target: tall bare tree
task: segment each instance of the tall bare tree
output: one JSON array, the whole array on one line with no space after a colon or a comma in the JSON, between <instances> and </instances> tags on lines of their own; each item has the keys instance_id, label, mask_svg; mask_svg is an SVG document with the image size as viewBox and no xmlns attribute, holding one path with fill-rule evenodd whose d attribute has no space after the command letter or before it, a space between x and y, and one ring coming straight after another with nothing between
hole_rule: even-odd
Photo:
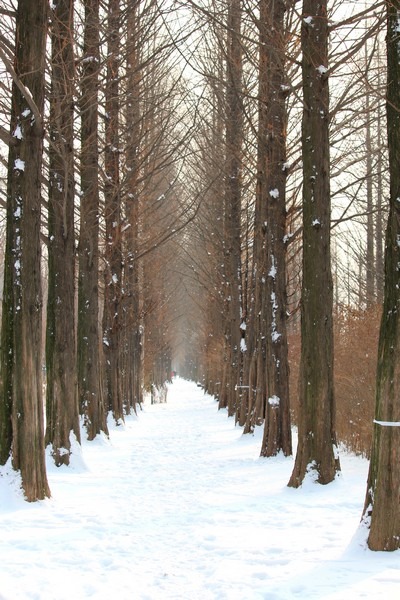
<instances>
[{"instance_id":1,"label":"tall bare tree","mask_svg":"<svg viewBox=\"0 0 400 600\"><path fill-rule=\"evenodd\" d=\"M73 44L73 16L74 0L55 0L51 10L51 36L52 46L50 112L50 145L48 207L48 288L46 346L46 370L47 376L46 399L46 445L51 443L53 456L57 465L69 464L71 446L70 441L71 432L80 440L76 371L75 272L74 198L75 194L74 163L74 102L75 66Z\"/></svg>"},{"instance_id":2,"label":"tall bare tree","mask_svg":"<svg viewBox=\"0 0 400 600\"><path fill-rule=\"evenodd\" d=\"M332 324L333 290L331 270L330 237L331 204L330 197L329 112L328 63L328 26L327 1L303 0L301 29L303 100L302 141L303 176L303 242L301 320L301 359L300 363L298 445L294 468L288 485L295 487L300 486L307 473L311 474L317 482L324 484L331 482L340 468L339 459L336 453L336 440L334 424L335 412L333 378L333 329Z\"/></svg>"},{"instance_id":3,"label":"tall bare tree","mask_svg":"<svg viewBox=\"0 0 400 600\"><path fill-rule=\"evenodd\" d=\"M400 276L399 272L400 256L400 209L399 205L400 189L400 123L399 118L400 96L400 37L399 24L400 4L399 0L387 0L387 99L386 103L390 182L389 215L386 234L385 267L385 283L384 302L379 341L378 354L376 401L372 449L363 518L369 528L368 537L369 549L390 551L397 550L400 546L400 354L400 318L399 314L400 292Z\"/></svg>"},{"instance_id":4,"label":"tall bare tree","mask_svg":"<svg viewBox=\"0 0 400 600\"><path fill-rule=\"evenodd\" d=\"M243 393L243 400L248 406L241 407L242 419L245 425L245 433L253 430L255 425L264 422L264 432L261 455L270 456L282 450L286 455L291 454L291 437L289 407L289 375L286 324L287 315L286 284L286 131L287 126L286 99L288 89L285 72L286 35L285 28L286 3L262 1L260 5L259 34L259 63L258 122L257 145L258 149L256 199L254 212L253 291L254 302L250 317L247 335L247 350L250 355L247 374L248 392Z\"/></svg>"},{"instance_id":5,"label":"tall bare tree","mask_svg":"<svg viewBox=\"0 0 400 600\"><path fill-rule=\"evenodd\" d=\"M13 467L21 472L23 486L27 500L33 501L50 495L45 468L41 349L42 301L40 236L41 214L41 175L44 131L43 118L45 83L44 77L48 11L47 0L18 1L16 16L15 52L14 65L8 67L13 79L11 119L11 130L12 142L9 147L7 190L7 230L1 340L0 459L3 465L11 455Z\"/></svg>"},{"instance_id":6,"label":"tall bare tree","mask_svg":"<svg viewBox=\"0 0 400 600\"><path fill-rule=\"evenodd\" d=\"M113 416L116 422L124 418L121 370L121 332L122 268L121 199L120 155L122 150L120 146L120 119L119 115L120 107L119 95L120 81L120 66L119 62L121 17L120 0L109 0L108 5L107 39L107 67L105 97L105 183L104 187L105 205L105 212L104 216L106 232L105 240L104 299L103 326L103 343L105 359L106 389L106 396L105 401L107 408L113 412Z\"/></svg>"},{"instance_id":7,"label":"tall bare tree","mask_svg":"<svg viewBox=\"0 0 400 600\"><path fill-rule=\"evenodd\" d=\"M226 149L225 158L226 162L225 173L224 208L224 276L225 288L224 292L225 312L225 359L219 407L228 407L229 414L233 415L237 411L236 398L236 385L239 381L241 355L240 350L241 272L241 222L242 172L243 120L242 97L242 56L241 33L241 17L242 11L241 0L232 0L227 7L226 78L226 114L225 137Z\"/></svg>"},{"instance_id":8,"label":"tall bare tree","mask_svg":"<svg viewBox=\"0 0 400 600\"><path fill-rule=\"evenodd\" d=\"M126 82L126 90L127 100L125 109L127 126L126 133L125 159L127 171L124 204L126 227L124 235L124 297L123 301L124 313L124 370L125 374L124 387L124 401L128 411L141 402L142 398L141 373L141 362L142 356L141 347L140 290L139 276L140 268L138 259L139 249L139 226L141 139L142 133L141 94L143 89L142 84L141 48L142 34L140 30L141 24L140 2L135 2L127 16Z\"/></svg>"},{"instance_id":9,"label":"tall bare tree","mask_svg":"<svg viewBox=\"0 0 400 600\"><path fill-rule=\"evenodd\" d=\"M266 360L264 365L266 382L265 422L261 454L265 456L275 455L282 450L286 456L292 452L289 401L289 369L286 325L287 317L286 273L286 196L285 192L287 167L286 160L286 138L287 120L286 109L287 83L285 73L286 36L284 19L287 5L284 1L264 2L260 6L260 113L258 191L262 214L257 226L264 239L265 265L264 280L261 284L261 293L266 296L261 308L265 310L265 330Z\"/></svg>"},{"instance_id":10,"label":"tall bare tree","mask_svg":"<svg viewBox=\"0 0 400 600\"><path fill-rule=\"evenodd\" d=\"M84 0L84 29L83 54L80 61L81 73L81 94L80 98L81 138L80 172L81 184L79 251L78 310L77 350L78 354L78 386L80 410L84 417L88 439L93 439L101 431L107 431L106 417L102 395L99 324L99 179L98 118L98 93L100 60L99 51L99 0Z\"/></svg>"}]
</instances>

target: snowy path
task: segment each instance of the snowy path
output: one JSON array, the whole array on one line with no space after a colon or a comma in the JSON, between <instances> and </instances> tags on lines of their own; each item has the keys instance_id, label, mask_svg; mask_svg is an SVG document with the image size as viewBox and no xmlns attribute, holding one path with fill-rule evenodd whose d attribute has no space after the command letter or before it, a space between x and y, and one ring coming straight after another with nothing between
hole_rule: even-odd
<instances>
[{"instance_id":1,"label":"snowy path","mask_svg":"<svg viewBox=\"0 0 400 600\"><path fill-rule=\"evenodd\" d=\"M170 388L167 404L155 405L146 404L137 418L129 418L125 426L111 429L109 441L103 438L83 445L82 457L77 456L71 468L56 469L49 461L49 480L53 495L51 500L27 506L11 485L13 476L3 468L0 482L0 600L225 600L260 600L321 599L335 600L376 599L394 600L400 597L400 554L371 553L358 543L356 533L364 499L367 462L353 457L341 456L344 477L327 487L306 484L300 491L286 488L293 464L293 458L259 459L260 437L244 437L224 411L217 412L216 403L193 384L178 379Z\"/></svg>"}]
</instances>

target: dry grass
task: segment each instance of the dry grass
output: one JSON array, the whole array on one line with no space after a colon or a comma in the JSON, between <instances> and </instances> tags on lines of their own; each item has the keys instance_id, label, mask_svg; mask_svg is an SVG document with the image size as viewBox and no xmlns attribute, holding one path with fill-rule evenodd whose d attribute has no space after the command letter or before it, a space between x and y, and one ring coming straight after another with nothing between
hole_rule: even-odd
<instances>
[{"instance_id":1,"label":"dry grass","mask_svg":"<svg viewBox=\"0 0 400 600\"><path fill-rule=\"evenodd\" d=\"M343 310L336 315L335 322L335 366L336 426L338 442L343 444L351 451L369 457L370 452L375 398L375 389L377 350L381 307L375 306L365 311L350 309ZM298 392L298 379L300 348L300 333L292 333L289 338L289 351L291 374L292 417L295 425L297 418Z\"/></svg>"}]
</instances>

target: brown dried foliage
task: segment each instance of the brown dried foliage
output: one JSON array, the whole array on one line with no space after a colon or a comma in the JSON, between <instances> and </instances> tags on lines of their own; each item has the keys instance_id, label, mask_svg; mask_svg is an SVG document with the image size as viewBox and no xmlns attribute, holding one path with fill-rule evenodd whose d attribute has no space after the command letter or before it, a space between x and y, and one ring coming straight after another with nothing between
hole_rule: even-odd
<instances>
[{"instance_id":1,"label":"brown dried foliage","mask_svg":"<svg viewBox=\"0 0 400 600\"><path fill-rule=\"evenodd\" d=\"M377 353L381 307L376 305L367 310L363 310L345 307L337 311L334 320L335 343L334 347L335 361L334 369L336 408L336 428L338 442L345 445L349 450L366 457L370 456L375 398L375 388ZM297 423L298 403L298 380L300 353L300 334L299 329L289 335L289 351L293 424Z\"/></svg>"}]
</instances>

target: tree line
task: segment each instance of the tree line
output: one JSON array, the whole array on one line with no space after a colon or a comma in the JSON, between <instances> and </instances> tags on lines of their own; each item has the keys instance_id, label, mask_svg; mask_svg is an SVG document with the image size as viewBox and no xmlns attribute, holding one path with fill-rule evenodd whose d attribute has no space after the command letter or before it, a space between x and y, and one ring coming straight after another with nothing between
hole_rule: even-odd
<instances>
[{"instance_id":1,"label":"tree line","mask_svg":"<svg viewBox=\"0 0 400 600\"><path fill-rule=\"evenodd\" d=\"M56 466L70 464L72 435L80 442L80 421L89 440L106 431L109 412L117 424L143 403L144 386L160 386L170 374L169 346L163 339L161 317L167 289L154 256L167 247L169 239L195 217L197 201L182 185L181 172L192 124L186 104L187 86L173 54L174 46L165 23L172 9L157 2L84 1L62 0L51 3L46 1L19 2L0 9L4 19L0 41L0 57L2 61L2 127L4 178L2 201L6 216L1 345L0 463L5 464L11 456L14 469L20 470L27 500L40 499L50 494L45 470L44 449L50 447ZM43 412L43 382L45 386L45 420Z\"/></svg>"},{"instance_id":2,"label":"tree line","mask_svg":"<svg viewBox=\"0 0 400 600\"><path fill-rule=\"evenodd\" d=\"M325 485L340 473L336 423L334 326L349 332L349 321L341 317L356 304L365 313L383 302L370 471L363 518L369 528L369 548L391 550L399 548L399 405L396 392L398 206L398 59L397 2L388 1L351 10L344 2L219 0L180 2L74 0L30 1L1 8L2 114L1 139L6 149L3 200L6 216L0 369L0 462L20 470L27 500L49 496L43 452L49 445L56 465L69 465L72 434L80 441L80 421L89 440L106 431L109 412L118 424L142 403L144 389L162 385L173 369L200 382L247 434L263 424L262 456L292 453L293 394L290 387L290 343L293 333L300 338L296 415L299 441L290 486L299 487L308 476ZM45 420L43 413L43 378L46 385ZM385 248L383 231L388 218Z\"/></svg>"},{"instance_id":3,"label":"tree line","mask_svg":"<svg viewBox=\"0 0 400 600\"><path fill-rule=\"evenodd\" d=\"M292 454L291 425L294 405L299 440L290 486L299 487L306 476L326 485L340 473L336 418L337 411L334 378L334 331L348 340L350 319L375 318L390 278L387 266L389 247L386 239L386 275L383 271L383 235L387 208L392 202L389 139L384 129L385 118L390 129L388 102L397 110L390 87L397 76L390 74L390 62L384 59L383 34L388 31L387 52L395 42L390 34L396 7L390 2L344 11L343 3L277 2L262 2L255 8L251 2L192 4L203 27L204 46L198 66L207 84L209 109L204 122L205 133L201 148L203 172L211 183L200 209L201 227L194 231L188 259L183 259L189 289L183 302L191 302L196 325L181 320L182 351L177 355L185 374L199 380L248 434L258 425L264 426L260 455ZM374 434L370 465L377 464L377 443L390 446L394 457L399 424L395 396L380 396L380 361L378 365L375 420L367 425L368 436ZM381 501L390 503L398 493L398 475L385 483L371 470L363 519L374 522L374 486L382 486ZM372 526L368 543L372 549L397 549L395 532L399 507L397 499L392 506L393 522ZM296 399L289 388L289 338L300 337ZM384 469L393 474L393 467L386 452ZM202 289L203 303L196 301ZM389 513L388 503L380 515ZM385 343L381 332L379 346Z\"/></svg>"}]
</instances>

